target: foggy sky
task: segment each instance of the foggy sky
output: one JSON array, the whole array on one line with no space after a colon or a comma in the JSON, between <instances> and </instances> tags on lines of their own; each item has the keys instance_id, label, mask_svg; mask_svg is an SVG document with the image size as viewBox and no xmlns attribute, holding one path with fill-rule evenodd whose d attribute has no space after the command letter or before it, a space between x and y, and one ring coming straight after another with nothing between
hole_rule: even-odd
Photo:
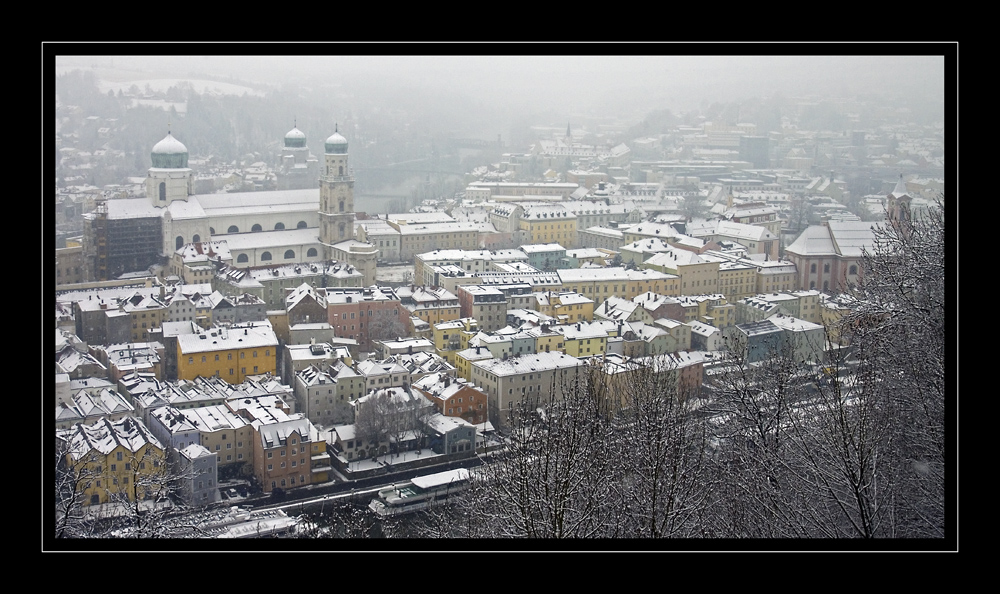
<instances>
[{"instance_id":1,"label":"foggy sky","mask_svg":"<svg viewBox=\"0 0 1000 594\"><path fill-rule=\"evenodd\" d=\"M931 99L945 95L943 56L819 56L621 55L477 55L217 56L171 56L57 57L57 65L86 65L97 60L121 70L133 70L146 76L224 76L276 86L291 83L315 87L324 85L405 88L468 95L489 105L584 111L627 109L637 111L666 108L683 112L705 104L781 94L788 96L852 97L864 93L902 96L919 94ZM599 49L603 46L553 45L540 46L555 52L567 49ZM670 51L675 45L623 46ZM476 49L475 45L445 46L463 50ZM706 45L714 54L726 46ZM682 47L685 51L698 50L698 44ZM422 49L418 46L405 46L406 50ZM443 46L426 46L430 50L438 50ZM365 48L351 45L352 52ZM394 47L379 45L379 51ZM892 52L893 45L882 46Z\"/></svg>"}]
</instances>

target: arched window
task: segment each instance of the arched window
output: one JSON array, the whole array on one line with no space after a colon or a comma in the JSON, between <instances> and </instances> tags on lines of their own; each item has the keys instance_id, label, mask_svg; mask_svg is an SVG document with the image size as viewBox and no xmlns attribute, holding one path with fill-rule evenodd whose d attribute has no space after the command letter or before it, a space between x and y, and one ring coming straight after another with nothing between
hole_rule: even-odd
<instances>
[{"instance_id":1,"label":"arched window","mask_svg":"<svg viewBox=\"0 0 1000 594\"><path fill-rule=\"evenodd\" d=\"M177 236L175 240L175 245L176 245L175 249L181 249L184 244L183 237L181 236Z\"/></svg>"},{"instance_id":2,"label":"arched window","mask_svg":"<svg viewBox=\"0 0 1000 594\"><path fill-rule=\"evenodd\" d=\"M339 169L339 175L342 176L344 175L343 166L340 166Z\"/></svg>"},{"instance_id":3,"label":"arched window","mask_svg":"<svg viewBox=\"0 0 1000 594\"><path fill-rule=\"evenodd\" d=\"M252 227L251 231L254 232L258 232L262 231L262 226L259 224L254 224Z\"/></svg>"},{"instance_id":4,"label":"arched window","mask_svg":"<svg viewBox=\"0 0 1000 594\"><path fill-rule=\"evenodd\" d=\"M342 200L340 201L339 202L339 211L342 212L344 211L344 201Z\"/></svg>"},{"instance_id":5,"label":"arched window","mask_svg":"<svg viewBox=\"0 0 1000 594\"><path fill-rule=\"evenodd\" d=\"M307 228L307 223L304 221L299 221L297 224L296 228L298 229L302 229Z\"/></svg>"},{"instance_id":6,"label":"arched window","mask_svg":"<svg viewBox=\"0 0 1000 594\"><path fill-rule=\"evenodd\" d=\"M293 250L289 249L284 254L284 259L291 259L295 258L295 254Z\"/></svg>"},{"instance_id":7,"label":"arched window","mask_svg":"<svg viewBox=\"0 0 1000 594\"><path fill-rule=\"evenodd\" d=\"M817 265L814 263L812 265L811 263L810 272L812 273L816 273L817 269Z\"/></svg>"},{"instance_id":8,"label":"arched window","mask_svg":"<svg viewBox=\"0 0 1000 594\"><path fill-rule=\"evenodd\" d=\"M824 292L829 290L829 281L825 280L824 282L823 280L823 290Z\"/></svg>"},{"instance_id":9,"label":"arched window","mask_svg":"<svg viewBox=\"0 0 1000 594\"><path fill-rule=\"evenodd\" d=\"M161 201L165 201L166 199L166 189L165 182L161 182L159 185L159 200Z\"/></svg>"},{"instance_id":10,"label":"arched window","mask_svg":"<svg viewBox=\"0 0 1000 594\"><path fill-rule=\"evenodd\" d=\"M229 227L227 232L230 233L239 233L239 230L237 226L233 225Z\"/></svg>"},{"instance_id":11,"label":"arched window","mask_svg":"<svg viewBox=\"0 0 1000 594\"><path fill-rule=\"evenodd\" d=\"M275 224L274 229L277 230L284 230L285 228L284 224L280 222L279 222Z\"/></svg>"},{"instance_id":12,"label":"arched window","mask_svg":"<svg viewBox=\"0 0 1000 594\"><path fill-rule=\"evenodd\" d=\"M237 258L237 263L247 263L249 260L248 255L244 253L245 254L240 254Z\"/></svg>"},{"instance_id":13,"label":"arched window","mask_svg":"<svg viewBox=\"0 0 1000 594\"><path fill-rule=\"evenodd\" d=\"M214 228L212 227L209 228L210 234L210 235L214 235L216 232Z\"/></svg>"},{"instance_id":14,"label":"arched window","mask_svg":"<svg viewBox=\"0 0 1000 594\"><path fill-rule=\"evenodd\" d=\"M810 281L810 290L816 289L815 288L815 281Z\"/></svg>"},{"instance_id":15,"label":"arched window","mask_svg":"<svg viewBox=\"0 0 1000 594\"><path fill-rule=\"evenodd\" d=\"M344 239L345 235L345 225L342 221L338 226L339 232L339 237Z\"/></svg>"},{"instance_id":16,"label":"arched window","mask_svg":"<svg viewBox=\"0 0 1000 594\"><path fill-rule=\"evenodd\" d=\"M268 261L272 260L272 256L270 252L265 251L262 255L261 253L260 261Z\"/></svg>"},{"instance_id":17,"label":"arched window","mask_svg":"<svg viewBox=\"0 0 1000 594\"><path fill-rule=\"evenodd\" d=\"M198 243L201 241L199 233L192 236L192 242L197 243Z\"/></svg>"},{"instance_id":18,"label":"arched window","mask_svg":"<svg viewBox=\"0 0 1000 594\"><path fill-rule=\"evenodd\" d=\"M852 275L856 275L858 270L857 265L851 265L849 268L849 274Z\"/></svg>"},{"instance_id":19,"label":"arched window","mask_svg":"<svg viewBox=\"0 0 1000 594\"><path fill-rule=\"evenodd\" d=\"M310 248L307 252L307 257L316 257L318 254L316 249L314 248Z\"/></svg>"}]
</instances>

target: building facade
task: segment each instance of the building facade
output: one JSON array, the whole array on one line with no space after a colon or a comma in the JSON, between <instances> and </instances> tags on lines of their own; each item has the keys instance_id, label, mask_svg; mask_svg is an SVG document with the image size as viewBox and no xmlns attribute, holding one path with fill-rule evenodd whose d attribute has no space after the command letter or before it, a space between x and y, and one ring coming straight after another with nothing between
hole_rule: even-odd
<instances>
[{"instance_id":1,"label":"building facade","mask_svg":"<svg viewBox=\"0 0 1000 594\"><path fill-rule=\"evenodd\" d=\"M168 473L164 448L141 421L130 416L114 422L104 418L90 425L78 424L67 431L56 434L65 449L65 459L66 469L74 474L77 492L81 494L83 505L132 502L139 500L161 499L166 496L167 480Z\"/></svg>"},{"instance_id":2,"label":"building facade","mask_svg":"<svg viewBox=\"0 0 1000 594\"><path fill-rule=\"evenodd\" d=\"M196 334L185 334L177 337L177 379L193 380L197 377L218 377L231 384L240 384L250 375L269 373L277 374L277 358L278 340L270 324L265 322L249 323L215 328Z\"/></svg>"}]
</instances>

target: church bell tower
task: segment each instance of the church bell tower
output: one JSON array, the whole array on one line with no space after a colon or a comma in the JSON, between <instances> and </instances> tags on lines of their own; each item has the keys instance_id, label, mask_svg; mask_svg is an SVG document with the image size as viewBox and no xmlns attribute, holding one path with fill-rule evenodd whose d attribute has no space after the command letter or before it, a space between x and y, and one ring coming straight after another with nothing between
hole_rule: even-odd
<instances>
[{"instance_id":1,"label":"church bell tower","mask_svg":"<svg viewBox=\"0 0 1000 594\"><path fill-rule=\"evenodd\" d=\"M319 208L320 228L320 241L323 245L326 259L331 259L331 249L333 245L354 238L354 199L353 195L354 179L348 168L348 142L338 131L325 140L324 161L319 180L320 188L320 204Z\"/></svg>"}]
</instances>

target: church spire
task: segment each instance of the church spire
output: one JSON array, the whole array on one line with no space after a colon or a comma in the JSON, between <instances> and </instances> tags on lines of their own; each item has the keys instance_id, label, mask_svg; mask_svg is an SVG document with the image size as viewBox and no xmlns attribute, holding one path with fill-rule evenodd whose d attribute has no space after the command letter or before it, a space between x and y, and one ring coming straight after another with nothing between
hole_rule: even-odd
<instances>
[{"instance_id":1,"label":"church spire","mask_svg":"<svg viewBox=\"0 0 1000 594\"><path fill-rule=\"evenodd\" d=\"M907 194L907 190L905 184L902 173L900 173L899 179L892 193L895 196L899 197Z\"/></svg>"}]
</instances>

